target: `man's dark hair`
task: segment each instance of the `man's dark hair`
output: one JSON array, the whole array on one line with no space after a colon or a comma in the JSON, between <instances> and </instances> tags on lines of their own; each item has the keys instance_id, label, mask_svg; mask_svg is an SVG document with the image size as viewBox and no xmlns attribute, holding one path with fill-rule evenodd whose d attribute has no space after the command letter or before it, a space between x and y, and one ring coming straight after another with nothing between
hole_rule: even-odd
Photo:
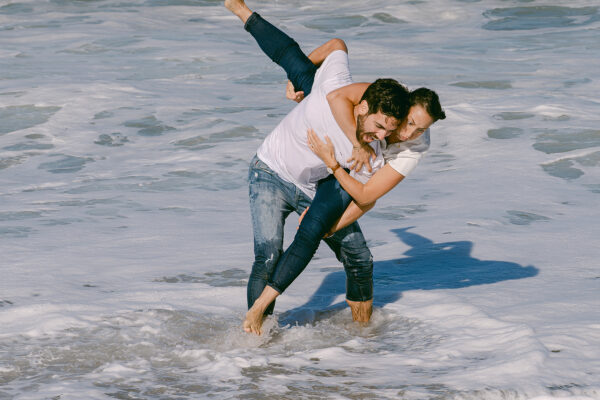
<instances>
[{"instance_id":1,"label":"man's dark hair","mask_svg":"<svg viewBox=\"0 0 600 400\"><path fill-rule=\"evenodd\" d=\"M361 101L366 100L368 105L368 114L373 114L379 112L387 116L394 117L400 122L407 116L409 108L409 92L407 88L393 79L378 79L370 85L362 96Z\"/></svg>"},{"instance_id":2,"label":"man's dark hair","mask_svg":"<svg viewBox=\"0 0 600 400\"><path fill-rule=\"evenodd\" d=\"M438 120L442 120L446 118L445 112L444 112L440 103L438 95L433 91L429 89L422 87L410 92L409 99L411 107L415 105L421 105L427 112L430 115L434 122Z\"/></svg>"}]
</instances>

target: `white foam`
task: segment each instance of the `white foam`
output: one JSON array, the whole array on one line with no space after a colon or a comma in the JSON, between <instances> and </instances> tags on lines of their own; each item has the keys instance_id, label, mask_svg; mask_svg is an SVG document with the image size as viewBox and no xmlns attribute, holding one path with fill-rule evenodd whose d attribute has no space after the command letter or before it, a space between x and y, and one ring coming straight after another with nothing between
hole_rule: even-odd
<instances>
[{"instance_id":1,"label":"white foam","mask_svg":"<svg viewBox=\"0 0 600 400\"><path fill-rule=\"evenodd\" d=\"M308 268L277 302L275 316L266 319L263 336L248 335L240 329L246 306L245 285L252 261L252 230L245 183L248 163L263 138L294 105L284 100L285 75L264 57L236 19L217 2L161 6L165 1L42 2L0 0L3 45L0 51L0 82L3 113L13 106L62 107L44 123L13 124L17 129L0 136L0 244L2 276L0 283L0 390L15 399L136 397L201 398L212 392L235 398L298 393L326 398L563 399L600 399L597 245L598 165L573 165L585 174L573 180L550 176L543 165L594 155L598 146L576 148L564 153L547 154L534 148L540 134L597 130L598 73L593 58L596 23L580 16L567 27L494 31L481 28L496 17L484 12L504 8L507 20L524 17L528 2L445 2L437 0L404 3L347 1L336 5L311 0L293 9L285 2L252 4L261 14L288 31L308 51L335 35L348 42L352 73L359 82L394 76L412 88L429 85L439 93L448 117L432 127L432 149L416 171L360 221L375 258L375 311L369 327L354 324L344 301L344 274L332 253L323 245ZM557 12L596 6L594 0L579 0L568 3L548 2ZM489 129L520 129L512 138L492 139ZM296 230L295 218L286 227L286 246ZM353 22L367 20L347 30L337 16ZM503 113L527 113L523 118L497 117ZM199 137L194 147L178 144ZM98 140L107 134L114 142Z\"/></svg>"}]
</instances>

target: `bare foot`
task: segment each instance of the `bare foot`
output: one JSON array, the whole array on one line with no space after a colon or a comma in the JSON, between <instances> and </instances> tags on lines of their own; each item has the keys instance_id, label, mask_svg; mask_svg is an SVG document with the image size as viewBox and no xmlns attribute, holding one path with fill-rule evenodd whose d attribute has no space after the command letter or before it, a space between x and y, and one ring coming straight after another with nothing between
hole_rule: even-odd
<instances>
[{"instance_id":1,"label":"bare foot","mask_svg":"<svg viewBox=\"0 0 600 400\"><path fill-rule=\"evenodd\" d=\"M244 24L253 12L246 6L243 0L225 0L224 3L225 7L241 19Z\"/></svg>"},{"instance_id":2,"label":"bare foot","mask_svg":"<svg viewBox=\"0 0 600 400\"><path fill-rule=\"evenodd\" d=\"M249 310L246 314L245 319L243 323L243 328L245 332L249 333L253 333L257 335L262 335L262 325L264 317L263 314L264 310L255 303Z\"/></svg>"},{"instance_id":3,"label":"bare foot","mask_svg":"<svg viewBox=\"0 0 600 400\"><path fill-rule=\"evenodd\" d=\"M372 306L373 300L361 302L346 300L352 311L353 320L358 322L362 325L366 325L369 321L372 314Z\"/></svg>"},{"instance_id":4,"label":"bare foot","mask_svg":"<svg viewBox=\"0 0 600 400\"><path fill-rule=\"evenodd\" d=\"M264 312L269 306L280 294L273 288L267 285L263 290L259 298L255 300L252 306L247 313L243 325L244 331L260 335L262 334L262 326L264 318Z\"/></svg>"}]
</instances>

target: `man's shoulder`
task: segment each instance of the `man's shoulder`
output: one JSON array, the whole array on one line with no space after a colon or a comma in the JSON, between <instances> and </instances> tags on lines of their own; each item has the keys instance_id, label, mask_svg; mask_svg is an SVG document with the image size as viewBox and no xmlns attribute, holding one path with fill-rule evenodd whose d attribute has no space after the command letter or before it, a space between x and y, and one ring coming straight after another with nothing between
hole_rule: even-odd
<instances>
[{"instance_id":1,"label":"man's shoulder","mask_svg":"<svg viewBox=\"0 0 600 400\"><path fill-rule=\"evenodd\" d=\"M329 63L339 62L343 62L347 64L348 64L348 53L342 50L334 50L326 57L322 64L322 66L323 66Z\"/></svg>"},{"instance_id":2,"label":"man's shoulder","mask_svg":"<svg viewBox=\"0 0 600 400\"><path fill-rule=\"evenodd\" d=\"M326 95L330 92L341 87L346 86L353 83L349 68L348 54L342 50L336 50L327 56L323 63L317 71L317 72L313 86L313 91L318 90L324 95Z\"/></svg>"}]
</instances>

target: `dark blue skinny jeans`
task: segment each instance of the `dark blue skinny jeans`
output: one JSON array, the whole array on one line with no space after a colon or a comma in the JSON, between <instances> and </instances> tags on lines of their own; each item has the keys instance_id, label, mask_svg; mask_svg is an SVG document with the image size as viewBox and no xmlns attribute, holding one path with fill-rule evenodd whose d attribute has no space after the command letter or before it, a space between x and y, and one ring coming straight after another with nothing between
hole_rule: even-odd
<instances>
[{"instance_id":1,"label":"dark blue skinny jeans","mask_svg":"<svg viewBox=\"0 0 600 400\"><path fill-rule=\"evenodd\" d=\"M258 13L254 12L247 20L244 27L255 39L259 46L268 57L283 68L287 74L288 79L292 82L296 91L304 91L304 96L308 96L312 88L314 78L317 68L302 51L297 42L280 30L261 17Z\"/></svg>"}]
</instances>

